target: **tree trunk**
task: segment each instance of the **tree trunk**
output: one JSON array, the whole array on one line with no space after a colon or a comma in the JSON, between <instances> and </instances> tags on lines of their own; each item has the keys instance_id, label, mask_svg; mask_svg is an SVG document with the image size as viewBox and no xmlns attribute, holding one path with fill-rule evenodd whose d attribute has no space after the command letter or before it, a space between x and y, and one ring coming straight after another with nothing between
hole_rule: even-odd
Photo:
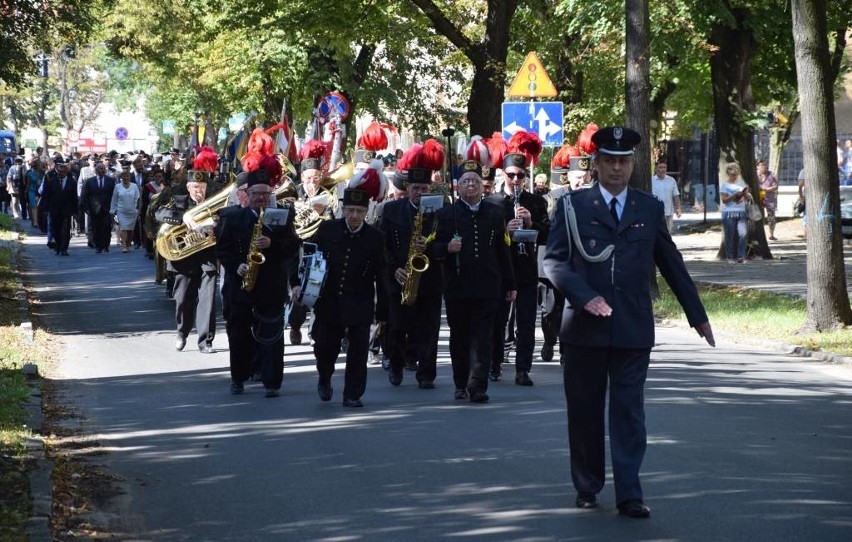
<instances>
[{"instance_id":1,"label":"tree trunk","mask_svg":"<svg viewBox=\"0 0 852 542\"><path fill-rule=\"evenodd\" d=\"M831 76L826 27L826 0L791 0L795 54L802 125L802 139L805 176L805 198L808 203L807 242L807 311L805 328L821 331L835 329L852 322L852 317L846 285L840 216L839 183L835 151L836 131L832 88L834 80Z\"/></svg>"},{"instance_id":2,"label":"tree trunk","mask_svg":"<svg viewBox=\"0 0 852 542\"><path fill-rule=\"evenodd\" d=\"M635 166L630 181L631 186L644 190L650 190L651 167L650 112L650 59L649 30L650 26L648 0L625 0L626 20L626 84L625 88L627 125L637 131L643 139L634 151Z\"/></svg>"},{"instance_id":3,"label":"tree trunk","mask_svg":"<svg viewBox=\"0 0 852 542\"><path fill-rule=\"evenodd\" d=\"M714 107L714 119L720 153L719 171L724 172L726 163L737 162L751 193L758 194L759 188L754 157L754 147L753 130L747 121L754 111L754 106L751 87L751 63L755 45L747 9L731 9L734 20L733 27L720 22L716 24L711 32L710 41L717 49L710 60ZM772 255L767 242L762 222L749 222L749 255L770 260ZM719 259L724 259L724 239L718 254Z\"/></svg>"},{"instance_id":4,"label":"tree trunk","mask_svg":"<svg viewBox=\"0 0 852 542\"><path fill-rule=\"evenodd\" d=\"M441 10L432 0L411 0L433 24L434 30L448 39L463 54L470 60L474 69L471 92L468 104L467 118L470 126L470 134L487 136L501 128L501 105L503 101L506 76L506 61L508 53L510 25L517 8L517 0L488 0L488 9L483 40L474 44Z\"/></svg>"}]
</instances>

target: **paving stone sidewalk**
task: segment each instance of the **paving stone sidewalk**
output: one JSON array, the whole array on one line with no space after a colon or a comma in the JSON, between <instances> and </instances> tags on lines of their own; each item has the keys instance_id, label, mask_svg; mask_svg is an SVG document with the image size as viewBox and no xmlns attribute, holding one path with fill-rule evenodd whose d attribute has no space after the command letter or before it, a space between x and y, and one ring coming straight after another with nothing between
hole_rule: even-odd
<instances>
[{"instance_id":1,"label":"paving stone sidewalk","mask_svg":"<svg viewBox=\"0 0 852 542\"><path fill-rule=\"evenodd\" d=\"M789 219L778 223L775 234L778 240L769 242L774 260L751 260L743 264L729 264L725 261L716 259L717 252L722 240L719 213L708 214L709 230L703 233L688 233L703 220L703 214L689 213L674 222L678 228L673 237L683 255L691 275L696 282L723 285L733 285L803 297L807 296L806 247L801 219ZM847 243L845 254L847 273L847 289L852 293L852 277L849 272L852 268L852 246Z\"/></svg>"}]
</instances>

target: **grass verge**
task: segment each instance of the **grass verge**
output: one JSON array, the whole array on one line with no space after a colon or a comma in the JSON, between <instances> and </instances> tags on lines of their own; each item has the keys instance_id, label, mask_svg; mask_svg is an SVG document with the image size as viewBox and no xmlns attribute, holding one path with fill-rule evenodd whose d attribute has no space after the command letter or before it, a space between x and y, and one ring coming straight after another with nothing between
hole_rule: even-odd
<instances>
[{"instance_id":1,"label":"grass verge","mask_svg":"<svg viewBox=\"0 0 852 542\"><path fill-rule=\"evenodd\" d=\"M802 346L814 351L823 351L845 356L852 356L852 334L848 329L839 331L803 333L799 331L806 319L806 301L802 299L766 292L735 287L718 287L699 285L698 289L713 328L745 337ZM665 281L660 279L660 298L655 302L654 311L657 316L666 319L686 322L683 311Z\"/></svg>"},{"instance_id":2,"label":"grass verge","mask_svg":"<svg viewBox=\"0 0 852 542\"><path fill-rule=\"evenodd\" d=\"M24 538L25 527L30 513L28 470L27 459L25 455L24 442L31 432L26 426L27 416L24 406L30 393L30 388L21 372L22 362L35 358L29 357L37 347L34 341L29 344L18 328L20 321L19 306L16 296L17 284L14 263L19 248L18 239L19 234L12 219L5 215L0 215L0 540L18 540Z\"/></svg>"}]
</instances>

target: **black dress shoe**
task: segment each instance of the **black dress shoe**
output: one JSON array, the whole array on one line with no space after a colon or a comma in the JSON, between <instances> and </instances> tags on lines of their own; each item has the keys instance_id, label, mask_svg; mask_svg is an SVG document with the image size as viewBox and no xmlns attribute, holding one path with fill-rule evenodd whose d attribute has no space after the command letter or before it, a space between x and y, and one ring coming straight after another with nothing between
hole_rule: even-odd
<instances>
[{"instance_id":1,"label":"black dress shoe","mask_svg":"<svg viewBox=\"0 0 852 542\"><path fill-rule=\"evenodd\" d=\"M363 407L363 403L358 399L346 398L345 396L342 403L344 407Z\"/></svg>"},{"instance_id":2,"label":"black dress shoe","mask_svg":"<svg viewBox=\"0 0 852 542\"><path fill-rule=\"evenodd\" d=\"M390 383L394 386L398 386L402 383L403 379L403 372L392 369L390 369L388 373L388 378Z\"/></svg>"},{"instance_id":3,"label":"black dress shoe","mask_svg":"<svg viewBox=\"0 0 852 542\"><path fill-rule=\"evenodd\" d=\"M619 515L624 515L633 518L650 518L650 509L640 500L633 499L617 504Z\"/></svg>"},{"instance_id":4,"label":"black dress shoe","mask_svg":"<svg viewBox=\"0 0 852 542\"><path fill-rule=\"evenodd\" d=\"M502 380L502 374L499 372L490 372L489 375L489 380L493 382L496 382Z\"/></svg>"},{"instance_id":5,"label":"black dress shoe","mask_svg":"<svg viewBox=\"0 0 852 542\"><path fill-rule=\"evenodd\" d=\"M584 509L592 509L598 507L598 503L597 498L595 494L585 493L580 493L577 497L575 502L577 508Z\"/></svg>"},{"instance_id":6,"label":"black dress shoe","mask_svg":"<svg viewBox=\"0 0 852 542\"><path fill-rule=\"evenodd\" d=\"M474 391L470 393L470 397L469 399L471 403L485 403L489 402L489 397L486 392L482 391Z\"/></svg>"},{"instance_id":7,"label":"black dress shoe","mask_svg":"<svg viewBox=\"0 0 852 542\"><path fill-rule=\"evenodd\" d=\"M320 399L324 402L330 401L332 399L333 391L330 381L320 380L317 386L317 391Z\"/></svg>"},{"instance_id":8,"label":"black dress shoe","mask_svg":"<svg viewBox=\"0 0 852 542\"><path fill-rule=\"evenodd\" d=\"M280 389L266 388L265 391L265 397L268 398L275 398L280 396Z\"/></svg>"},{"instance_id":9,"label":"black dress shoe","mask_svg":"<svg viewBox=\"0 0 852 542\"><path fill-rule=\"evenodd\" d=\"M182 351L184 348L186 344L186 338L179 335L175 338L175 341L174 346L177 351Z\"/></svg>"},{"instance_id":10,"label":"black dress shoe","mask_svg":"<svg viewBox=\"0 0 852 542\"><path fill-rule=\"evenodd\" d=\"M533 386L534 382L530 378L527 372L520 372L516 374L515 380L515 384L521 386Z\"/></svg>"},{"instance_id":11,"label":"black dress shoe","mask_svg":"<svg viewBox=\"0 0 852 542\"><path fill-rule=\"evenodd\" d=\"M418 382L418 388L421 389L434 389L435 387L434 381L430 380L424 380Z\"/></svg>"},{"instance_id":12,"label":"black dress shoe","mask_svg":"<svg viewBox=\"0 0 852 542\"><path fill-rule=\"evenodd\" d=\"M242 394L244 390L244 386L241 382L232 381L230 388L230 390L231 394L235 395Z\"/></svg>"},{"instance_id":13,"label":"black dress shoe","mask_svg":"<svg viewBox=\"0 0 852 542\"><path fill-rule=\"evenodd\" d=\"M61 253L62 256L69 256L69 252L66 250L62 250Z\"/></svg>"},{"instance_id":14,"label":"black dress shoe","mask_svg":"<svg viewBox=\"0 0 852 542\"><path fill-rule=\"evenodd\" d=\"M469 398L469 395L466 389L459 389L455 390L455 399L458 400L465 400Z\"/></svg>"},{"instance_id":15,"label":"black dress shoe","mask_svg":"<svg viewBox=\"0 0 852 542\"><path fill-rule=\"evenodd\" d=\"M199 351L204 354L211 354L215 353L215 351L212 347L212 346L205 343L199 345Z\"/></svg>"},{"instance_id":16,"label":"black dress shoe","mask_svg":"<svg viewBox=\"0 0 852 542\"><path fill-rule=\"evenodd\" d=\"M543 361L548 362L552 361L554 354L554 346L548 343L544 343L541 350L541 357Z\"/></svg>"},{"instance_id":17,"label":"black dress shoe","mask_svg":"<svg viewBox=\"0 0 852 542\"><path fill-rule=\"evenodd\" d=\"M289 337L291 345L300 345L302 341L302 334L300 328L291 328L289 333Z\"/></svg>"},{"instance_id":18,"label":"black dress shoe","mask_svg":"<svg viewBox=\"0 0 852 542\"><path fill-rule=\"evenodd\" d=\"M96 249L96 253L99 254L103 253L102 252L102 249Z\"/></svg>"}]
</instances>

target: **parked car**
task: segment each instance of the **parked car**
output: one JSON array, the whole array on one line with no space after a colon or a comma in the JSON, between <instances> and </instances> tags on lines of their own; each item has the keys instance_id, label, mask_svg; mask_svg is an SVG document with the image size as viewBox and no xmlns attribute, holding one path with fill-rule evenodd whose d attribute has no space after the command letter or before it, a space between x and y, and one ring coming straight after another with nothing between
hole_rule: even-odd
<instances>
[{"instance_id":1,"label":"parked car","mask_svg":"<svg viewBox=\"0 0 852 542\"><path fill-rule=\"evenodd\" d=\"M841 201L841 218L842 234L845 239L852 239L852 197Z\"/></svg>"}]
</instances>

